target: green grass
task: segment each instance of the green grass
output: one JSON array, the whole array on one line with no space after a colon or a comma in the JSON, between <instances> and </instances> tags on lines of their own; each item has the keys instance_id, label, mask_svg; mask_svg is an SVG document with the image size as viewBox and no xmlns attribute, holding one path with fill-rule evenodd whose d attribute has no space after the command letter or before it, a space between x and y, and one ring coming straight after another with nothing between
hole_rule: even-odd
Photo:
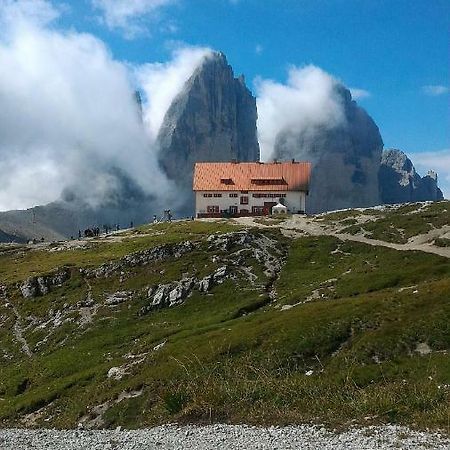
<instances>
[{"instance_id":1,"label":"green grass","mask_svg":"<svg viewBox=\"0 0 450 450\"><path fill-rule=\"evenodd\" d=\"M0 254L0 279L4 283L11 283L26 279L28 276L44 274L58 267L65 266L81 267L98 266L107 261L118 259L128 254L154 246L164 244L180 242L187 240L195 240L207 233L218 232L236 231L237 227L226 223L215 223L192 221L164 223L140 227L133 232L133 236L126 233L122 242L105 242L88 241L88 247L84 249L76 249L71 251L49 252L45 250L33 250L29 248L19 252Z\"/></svg>"},{"instance_id":2,"label":"green grass","mask_svg":"<svg viewBox=\"0 0 450 450\"><path fill-rule=\"evenodd\" d=\"M268 282L259 263L248 250L241 255L259 279L251 286L243 273L236 271L236 278L215 287L209 294L194 292L183 305L142 315L138 312L146 305L145 287L174 280L187 273L200 278L219 266L205 240L210 233L237 230L227 223L187 222L144 227L124 242L100 244L86 250L56 253L26 252L22 255L2 255L0 270L6 278L10 298L22 318L23 332L35 355L26 358L12 334L15 317L10 308L0 304L0 419L3 426L20 425L24 415L45 408L39 426L74 427L85 416L95 417L92 408L107 401L111 404L104 416L104 426L141 427L170 422L223 422L261 424L279 424L317 422L339 427L355 423L396 423L449 430L450 390L442 386L450 384L450 263L446 258L418 252L404 252L324 237L308 237L289 241L276 230L253 230L278 240L280 247L288 246L287 260L275 285L278 300L271 302L267 291ZM107 279L90 279L93 295L98 308L92 324L78 325L77 303L86 299L88 287L77 268L87 265L94 266L134 251L169 242L177 242L188 239L200 240L199 248L179 259L171 259L128 270L121 281L119 273ZM64 264L73 265L72 279L45 296L27 301L20 296L16 283L32 273L42 273ZM103 304L106 293L126 289L134 292L130 300L111 309ZM50 326L36 328L65 308L67 320L49 334ZM110 367L128 365L126 375L119 381L106 376ZM115 403L121 393L142 390L142 395ZM424 342L433 350L422 356L415 349ZM128 355L141 355L143 361L133 365ZM5 267L16 259L20 267ZM213 254L226 258L226 251ZM157 352L153 347L165 343ZM45 336L47 342L37 346ZM165 234L146 235L157 231Z\"/></svg>"},{"instance_id":3,"label":"green grass","mask_svg":"<svg viewBox=\"0 0 450 450\"><path fill-rule=\"evenodd\" d=\"M375 220L360 224L353 224L342 231L352 234L356 234L365 231L370 238L382 240L395 243L406 243L408 239L419 234L424 234L435 228L440 228L450 223L450 201L443 201L428 204L422 207L422 204L409 204L392 210L388 209L381 214L376 210L379 217ZM372 210L364 211L369 214ZM333 217L333 214L327 216Z\"/></svg>"}]
</instances>

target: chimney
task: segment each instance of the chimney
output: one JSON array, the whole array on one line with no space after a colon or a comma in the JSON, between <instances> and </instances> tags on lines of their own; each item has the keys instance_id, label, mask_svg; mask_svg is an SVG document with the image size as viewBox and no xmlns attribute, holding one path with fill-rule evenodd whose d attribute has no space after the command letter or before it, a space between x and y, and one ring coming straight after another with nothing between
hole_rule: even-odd
<instances>
[{"instance_id":1,"label":"chimney","mask_svg":"<svg viewBox=\"0 0 450 450\"><path fill-rule=\"evenodd\" d=\"M292 158L292 164L296 163L295 162L295 158Z\"/></svg>"}]
</instances>

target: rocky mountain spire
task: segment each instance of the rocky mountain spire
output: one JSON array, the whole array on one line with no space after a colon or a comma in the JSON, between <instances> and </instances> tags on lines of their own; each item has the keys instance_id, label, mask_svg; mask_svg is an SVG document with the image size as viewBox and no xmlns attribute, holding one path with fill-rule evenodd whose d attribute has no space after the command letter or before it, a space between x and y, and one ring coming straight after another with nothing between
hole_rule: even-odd
<instances>
[{"instance_id":1,"label":"rocky mountain spire","mask_svg":"<svg viewBox=\"0 0 450 450\"><path fill-rule=\"evenodd\" d=\"M193 205L193 199L191 195L193 168L194 163L198 161L229 161L235 159L241 161L258 161L260 156L256 127L257 112L255 98L247 87L243 76L235 78L232 69L223 53L212 52L195 71L170 106L166 114L157 139L159 147L159 163L169 178L174 180L188 195L184 210L188 213Z\"/></svg>"},{"instance_id":2,"label":"rocky mountain spire","mask_svg":"<svg viewBox=\"0 0 450 450\"><path fill-rule=\"evenodd\" d=\"M437 181L437 174L433 171L429 171L426 176L422 177L417 173L413 164L406 154L400 150L396 149L388 149L383 152L379 174L379 178L381 198L382 202L390 204L419 201L434 201L443 199L443 192L438 188Z\"/></svg>"},{"instance_id":3,"label":"rocky mountain spire","mask_svg":"<svg viewBox=\"0 0 450 450\"><path fill-rule=\"evenodd\" d=\"M342 105L343 119L339 124L331 126L314 126L304 127L299 130L292 128L281 131L276 138L275 145L274 157L281 160L294 159L312 161L313 167L307 210L311 213L354 207L372 206L380 203L378 179L378 172L383 145L382 139L377 126L371 117L353 101L350 92L342 84L337 84L334 88L334 94Z\"/></svg>"}]
</instances>

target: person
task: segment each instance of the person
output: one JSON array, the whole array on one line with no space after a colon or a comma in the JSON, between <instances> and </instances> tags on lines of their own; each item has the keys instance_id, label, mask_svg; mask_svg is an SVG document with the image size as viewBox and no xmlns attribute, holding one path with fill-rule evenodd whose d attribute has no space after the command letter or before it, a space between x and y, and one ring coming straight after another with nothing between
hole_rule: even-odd
<instances>
[{"instance_id":1,"label":"person","mask_svg":"<svg viewBox=\"0 0 450 450\"><path fill-rule=\"evenodd\" d=\"M156 215L157 214L153 215L153 223L157 223L157 216Z\"/></svg>"},{"instance_id":2,"label":"person","mask_svg":"<svg viewBox=\"0 0 450 450\"><path fill-rule=\"evenodd\" d=\"M134 226L134 224L132 220L130 223L130 228L133 228Z\"/></svg>"},{"instance_id":3,"label":"person","mask_svg":"<svg viewBox=\"0 0 450 450\"><path fill-rule=\"evenodd\" d=\"M82 235L81 230L78 230L78 238L81 239L82 237Z\"/></svg>"},{"instance_id":4,"label":"person","mask_svg":"<svg viewBox=\"0 0 450 450\"><path fill-rule=\"evenodd\" d=\"M172 220L172 215L170 210L171 209L167 210L167 214L168 220L170 223Z\"/></svg>"}]
</instances>

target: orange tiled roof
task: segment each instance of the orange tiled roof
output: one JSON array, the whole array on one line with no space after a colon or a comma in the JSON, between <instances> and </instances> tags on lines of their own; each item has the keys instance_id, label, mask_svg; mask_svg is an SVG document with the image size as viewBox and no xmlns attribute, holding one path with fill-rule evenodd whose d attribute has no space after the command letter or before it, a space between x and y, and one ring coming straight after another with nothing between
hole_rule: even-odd
<instances>
[{"instance_id":1,"label":"orange tiled roof","mask_svg":"<svg viewBox=\"0 0 450 450\"><path fill-rule=\"evenodd\" d=\"M254 191L308 191L311 171L311 163L307 162L292 162L270 163L244 162L240 163L226 162L199 162L195 164L194 171L193 191L239 191L243 190Z\"/></svg>"}]
</instances>

